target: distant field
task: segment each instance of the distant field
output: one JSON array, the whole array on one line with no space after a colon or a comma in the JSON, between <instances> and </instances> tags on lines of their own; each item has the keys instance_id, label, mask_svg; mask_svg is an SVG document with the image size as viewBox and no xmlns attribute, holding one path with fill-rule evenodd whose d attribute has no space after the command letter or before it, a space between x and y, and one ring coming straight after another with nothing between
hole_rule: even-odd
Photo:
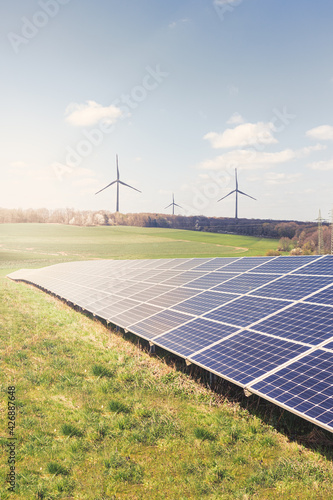
<instances>
[{"instance_id":1,"label":"distant field","mask_svg":"<svg viewBox=\"0 0 333 500\"><path fill-rule=\"evenodd\" d=\"M247 398L229 384L222 385L220 396L206 386L203 374L160 351L153 357L149 356L144 343L110 330L98 320L76 311L61 301L29 285L11 282L5 275L12 269L38 267L69 260L102 258L139 258L246 255L263 255L269 248L276 248L277 241L242 237L160 229L117 227L85 228L51 225L0 225L0 347L1 359L0 382L1 391L0 406L0 500L61 499L90 500L198 500L333 499L332 449L322 446L331 436L326 433L313 436L320 444L314 451L293 439L294 434L301 438L313 430L311 424L256 397ZM8 470L8 386L16 386L16 493L8 492L6 481Z\"/></svg>"},{"instance_id":2,"label":"distant field","mask_svg":"<svg viewBox=\"0 0 333 500\"><path fill-rule=\"evenodd\" d=\"M268 249L276 249L279 240L232 235L217 234L180 230L156 228L146 228L119 226L115 227L83 227L47 224L0 224L0 268L25 267L39 267L58 262L99 258L108 259L168 258L191 257L242 256L264 255Z\"/></svg>"}]
</instances>

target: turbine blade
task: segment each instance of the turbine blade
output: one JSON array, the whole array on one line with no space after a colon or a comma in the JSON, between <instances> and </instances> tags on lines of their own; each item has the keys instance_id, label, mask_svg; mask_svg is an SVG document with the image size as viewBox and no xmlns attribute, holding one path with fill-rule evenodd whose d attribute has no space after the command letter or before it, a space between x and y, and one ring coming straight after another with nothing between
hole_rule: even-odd
<instances>
[{"instance_id":1,"label":"turbine blade","mask_svg":"<svg viewBox=\"0 0 333 500\"><path fill-rule=\"evenodd\" d=\"M114 181L109 184L94 194L97 194L106 189L117 182L117 181L118 180Z\"/></svg>"},{"instance_id":2,"label":"turbine blade","mask_svg":"<svg viewBox=\"0 0 333 500\"><path fill-rule=\"evenodd\" d=\"M116 155L116 160L117 174L117 180L119 180L119 175L118 160L118 155Z\"/></svg>"},{"instance_id":3,"label":"turbine blade","mask_svg":"<svg viewBox=\"0 0 333 500\"><path fill-rule=\"evenodd\" d=\"M166 209L173 205L173 203L169 204L167 207L163 208Z\"/></svg>"},{"instance_id":4,"label":"turbine blade","mask_svg":"<svg viewBox=\"0 0 333 500\"><path fill-rule=\"evenodd\" d=\"M123 185L137 191L141 193L141 191L127 184L122 181L119 180L118 182Z\"/></svg>"},{"instance_id":5,"label":"turbine blade","mask_svg":"<svg viewBox=\"0 0 333 500\"><path fill-rule=\"evenodd\" d=\"M246 196L251 198L257 201L255 198L239 190L238 191L239 193Z\"/></svg>"},{"instance_id":6,"label":"turbine blade","mask_svg":"<svg viewBox=\"0 0 333 500\"><path fill-rule=\"evenodd\" d=\"M175 203L174 202L174 206L176 206L180 208L184 208L179 205Z\"/></svg>"},{"instance_id":7,"label":"turbine blade","mask_svg":"<svg viewBox=\"0 0 333 500\"><path fill-rule=\"evenodd\" d=\"M232 191L225 196L218 200L217 199L218 202L224 199L235 192L237 191L235 190Z\"/></svg>"}]
</instances>

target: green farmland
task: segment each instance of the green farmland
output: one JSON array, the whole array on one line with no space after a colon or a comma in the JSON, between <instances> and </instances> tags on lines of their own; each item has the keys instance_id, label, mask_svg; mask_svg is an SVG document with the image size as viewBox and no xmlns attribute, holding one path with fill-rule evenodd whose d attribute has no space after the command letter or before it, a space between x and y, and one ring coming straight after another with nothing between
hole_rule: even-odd
<instances>
[{"instance_id":1,"label":"green farmland","mask_svg":"<svg viewBox=\"0 0 333 500\"><path fill-rule=\"evenodd\" d=\"M264 255L270 249L276 249L278 240L190 231L156 228L146 228L121 226L113 227L82 227L51 224L2 224L0 228L0 262L3 268L8 263L11 267L14 260L14 267L24 266L39 267L51 263L76 260L85 260L98 258L125 259L155 258L204 257L225 256Z\"/></svg>"},{"instance_id":2,"label":"green farmland","mask_svg":"<svg viewBox=\"0 0 333 500\"><path fill-rule=\"evenodd\" d=\"M206 500L333 499L333 478L331 436L306 422L254 397L246 399L238 389L226 383L214 392L206 384L204 375L193 367L186 370L178 360L162 352L150 357L144 343L110 330L94 318L76 311L61 301L31 286L7 280L6 274L19 268L40 267L66 261L102 258L144 258L261 255L277 247L277 241L243 237L161 229L118 227L95 227L87 228L53 225L0 225L0 285L1 421L0 500L25 499L130 500ZM8 492L8 396L8 386L16 386L16 425L14 433L16 440L16 484L14 492ZM310 438L303 440L310 432L315 444L310 446Z\"/></svg>"}]
</instances>

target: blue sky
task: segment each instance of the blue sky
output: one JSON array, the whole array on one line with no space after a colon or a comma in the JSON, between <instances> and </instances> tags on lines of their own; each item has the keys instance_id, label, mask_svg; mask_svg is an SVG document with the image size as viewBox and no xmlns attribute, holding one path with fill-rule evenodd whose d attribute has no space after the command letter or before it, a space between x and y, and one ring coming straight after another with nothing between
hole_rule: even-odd
<instances>
[{"instance_id":1,"label":"blue sky","mask_svg":"<svg viewBox=\"0 0 333 500\"><path fill-rule=\"evenodd\" d=\"M115 210L115 186L97 195L93 194L116 178L115 155L119 155L120 178L143 193L122 187L120 197L120 211L125 212L163 212L175 192L175 200L182 208L176 211L183 215L234 216L234 200L232 196L218 203L218 199L234 189L234 169L238 168L239 188L258 200L242 197L239 201L239 217L314 220L320 210L326 219L332 207L333 155L333 66L331 61L333 4L330 0L295 0L291 2L276 0L121 0L10 0L2 3L0 9L2 78L0 84L2 97L0 162L1 168L0 207L102 209Z\"/></svg>"}]
</instances>

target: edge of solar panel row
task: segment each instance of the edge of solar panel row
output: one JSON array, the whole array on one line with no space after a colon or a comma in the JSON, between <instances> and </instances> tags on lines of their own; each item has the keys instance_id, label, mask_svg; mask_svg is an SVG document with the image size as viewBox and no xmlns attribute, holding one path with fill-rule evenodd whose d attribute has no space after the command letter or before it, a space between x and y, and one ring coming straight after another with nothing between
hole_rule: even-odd
<instances>
[{"instance_id":1,"label":"edge of solar panel row","mask_svg":"<svg viewBox=\"0 0 333 500\"><path fill-rule=\"evenodd\" d=\"M250 393L254 393L332 432L333 430L333 256L323 256L202 258L80 261L53 265L45 268L20 270L7 275L10 279L35 285L107 321L149 341L215 374L240 386Z\"/></svg>"}]
</instances>

